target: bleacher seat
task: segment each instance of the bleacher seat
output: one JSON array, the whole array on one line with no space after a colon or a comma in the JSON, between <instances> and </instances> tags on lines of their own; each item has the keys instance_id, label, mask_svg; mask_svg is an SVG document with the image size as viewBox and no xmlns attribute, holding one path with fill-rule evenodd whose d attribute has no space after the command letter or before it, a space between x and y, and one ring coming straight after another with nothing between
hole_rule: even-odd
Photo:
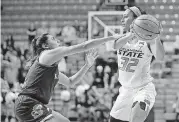
<instances>
[{"instance_id":1,"label":"bleacher seat","mask_svg":"<svg viewBox=\"0 0 179 122\"><path fill-rule=\"evenodd\" d=\"M163 21L163 29L167 31L163 34L167 36L162 36L160 37L164 40L170 40L174 41L175 39L175 37L178 31L178 25L179 21L178 17L179 5L179 1L177 0L136 0L136 4L141 7L145 10L150 14L151 14L155 16L161 21ZM175 24L173 23L170 22L174 21L175 21Z\"/></svg>"},{"instance_id":2,"label":"bleacher seat","mask_svg":"<svg viewBox=\"0 0 179 122\"><path fill-rule=\"evenodd\" d=\"M164 116L165 119L168 120L175 120L176 114L177 113L165 113Z\"/></svg>"},{"instance_id":3,"label":"bleacher seat","mask_svg":"<svg viewBox=\"0 0 179 122\"><path fill-rule=\"evenodd\" d=\"M98 2L99 4L99 0L49 0L22 0L2 0L3 11L2 22L1 24L3 28L1 33L12 33L17 28L23 28L27 30L28 26L27 22L39 22L44 20L50 22L55 20L58 21L58 27L62 27L66 24L75 22L73 21L75 20L79 20L80 22L87 21L87 15L88 11L96 10L96 6ZM18 38L16 39L21 39L20 36L24 35L21 30L16 32ZM12 31L7 29L10 27ZM24 40L26 38L23 38L23 42ZM7 24L10 23L12 24Z\"/></svg>"}]
</instances>

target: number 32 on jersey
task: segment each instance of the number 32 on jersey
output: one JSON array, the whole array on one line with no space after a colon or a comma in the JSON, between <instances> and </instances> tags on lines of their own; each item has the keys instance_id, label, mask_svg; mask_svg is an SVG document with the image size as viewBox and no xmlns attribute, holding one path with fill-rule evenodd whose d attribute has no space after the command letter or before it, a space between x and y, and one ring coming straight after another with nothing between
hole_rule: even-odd
<instances>
[{"instance_id":1,"label":"number 32 on jersey","mask_svg":"<svg viewBox=\"0 0 179 122\"><path fill-rule=\"evenodd\" d=\"M135 65L136 67L139 61L140 60L135 58L121 57L121 58L120 61L121 59L121 64L119 64L119 69L123 71L129 72L133 72L136 70L133 68L136 68Z\"/></svg>"}]
</instances>

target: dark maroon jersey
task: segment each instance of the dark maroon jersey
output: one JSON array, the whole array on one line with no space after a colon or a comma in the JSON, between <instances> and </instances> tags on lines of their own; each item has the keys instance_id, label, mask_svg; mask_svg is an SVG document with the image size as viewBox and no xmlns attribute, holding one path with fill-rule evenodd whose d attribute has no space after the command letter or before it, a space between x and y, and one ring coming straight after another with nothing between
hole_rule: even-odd
<instances>
[{"instance_id":1,"label":"dark maroon jersey","mask_svg":"<svg viewBox=\"0 0 179 122\"><path fill-rule=\"evenodd\" d=\"M55 86L57 84L58 80L58 65L47 66L42 64L41 64L36 60L29 70L25 79L25 85L20 94L21 95L26 95L31 96L31 97L36 99L44 104L48 104L48 103L50 99Z\"/></svg>"}]
</instances>

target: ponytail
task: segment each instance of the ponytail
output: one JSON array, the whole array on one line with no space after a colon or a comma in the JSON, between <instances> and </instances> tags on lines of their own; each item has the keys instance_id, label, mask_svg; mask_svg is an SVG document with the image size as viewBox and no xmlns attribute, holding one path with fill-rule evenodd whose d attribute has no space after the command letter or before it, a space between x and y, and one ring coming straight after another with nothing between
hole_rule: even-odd
<instances>
[{"instance_id":1,"label":"ponytail","mask_svg":"<svg viewBox=\"0 0 179 122\"><path fill-rule=\"evenodd\" d=\"M45 50L42 45L46 43L47 43L48 37L48 35L50 34L47 33L43 34L43 35L32 40L31 47L32 55L29 60L27 64L27 67L29 67L33 65L33 64L39 56L41 53L41 52Z\"/></svg>"}]
</instances>

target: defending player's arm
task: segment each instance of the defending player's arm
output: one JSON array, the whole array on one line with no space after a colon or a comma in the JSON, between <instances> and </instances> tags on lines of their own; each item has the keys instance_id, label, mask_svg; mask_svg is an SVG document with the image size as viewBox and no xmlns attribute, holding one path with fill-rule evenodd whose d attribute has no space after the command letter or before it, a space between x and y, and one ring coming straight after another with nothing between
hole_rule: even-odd
<instances>
[{"instance_id":1,"label":"defending player's arm","mask_svg":"<svg viewBox=\"0 0 179 122\"><path fill-rule=\"evenodd\" d=\"M95 60L97 57L97 52L93 50L89 52L86 57L86 62L85 64L77 73L70 77L69 78L65 75L59 72L59 83L64 85L68 87L73 86L79 82L80 82L81 78L83 78L83 77L89 69L93 64Z\"/></svg>"},{"instance_id":2,"label":"defending player's arm","mask_svg":"<svg viewBox=\"0 0 179 122\"><path fill-rule=\"evenodd\" d=\"M60 60L62 57L78 53L86 51L92 48L94 48L101 44L102 44L109 41L114 40L120 37L118 36L119 37L115 36L112 36L103 38L97 39L95 39L84 42L80 44L75 45L67 47L60 47L50 50L47 51L42 54L43 58L43 60L45 63L46 64L51 65ZM51 60L52 59L54 60Z\"/></svg>"},{"instance_id":3,"label":"defending player's arm","mask_svg":"<svg viewBox=\"0 0 179 122\"><path fill-rule=\"evenodd\" d=\"M10 61L2 60L1 62L3 63L1 65L4 67L13 67L12 63L8 62Z\"/></svg>"},{"instance_id":4,"label":"defending player's arm","mask_svg":"<svg viewBox=\"0 0 179 122\"><path fill-rule=\"evenodd\" d=\"M114 41L114 47L113 45L114 49L119 49L124 46L127 42L133 38L134 38L134 34L132 32L128 32L128 33L123 35Z\"/></svg>"},{"instance_id":5,"label":"defending player's arm","mask_svg":"<svg viewBox=\"0 0 179 122\"><path fill-rule=\"evenodd\" d=\"M155 43L150 43L150 45L151 45L155 44L155 48L151 48L152 53L153 53L155 58L157 59L155 60L163 61L165 53L165 52L164 48L160 39L160 38L159 34L158 37L155 39Z\"/></svg>"}]
</instances>

